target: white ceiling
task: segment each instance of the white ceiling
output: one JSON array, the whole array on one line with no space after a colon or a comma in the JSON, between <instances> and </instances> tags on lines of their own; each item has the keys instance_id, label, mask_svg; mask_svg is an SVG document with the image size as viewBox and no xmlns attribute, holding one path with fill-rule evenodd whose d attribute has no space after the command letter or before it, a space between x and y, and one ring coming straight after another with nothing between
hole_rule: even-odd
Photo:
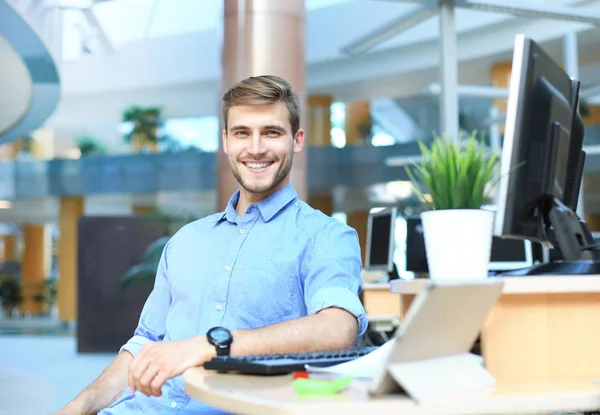
<instances>
[{"instance_id":1,"label":"white ceiling","mask_svg":"<svg viewBox=\"0 0 600 415\"><path fill-rule=\"evenodd\" d=\"M114 120L126 105L142 100L148 105L162 105L169 116L183 116L216 114L220 84L221 16L222 0L111 0L96 4L93 9L107 37L114 44L115 52L84 55L62 64L63 101L53 121L73 121L73 111L79 114L91 114L96 122ZM348 56L341 54L342 47L378 27L418 7L410 3L392 0L307 0L306 52L308 93L325 93L333 95L336 100L348 101L411 95L419 92L429 83L439 82L439 20L433 17L385 42L364 55ZM490 66L495 62L511 59L515 34L522 33L551 48L554 58L561 60L561 37L570 32L580 32L580 61L582 65L593 65L600 60L600 55L591 62L588 57L597 52L598 30L591 30L588 24L539 19L533 20L498 14L457 8L456 13L460 83L489 84ZM581 74L586 76L585 83L600 83L600 72L582 67ZM573 0L531 0L545 5L571 3ZM586 1L585 7L600 11L600 0ZM65 30L65 41L73 41ZM82 118L76 118L78 122L87 122Z\"/></svg>"}]
</instances>

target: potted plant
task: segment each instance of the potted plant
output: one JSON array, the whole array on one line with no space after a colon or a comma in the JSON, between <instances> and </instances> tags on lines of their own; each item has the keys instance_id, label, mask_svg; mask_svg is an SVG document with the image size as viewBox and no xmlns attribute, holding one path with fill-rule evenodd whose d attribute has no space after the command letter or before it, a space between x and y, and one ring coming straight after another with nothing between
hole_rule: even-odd
<instances>
[{"instance_id":1,"label":"potted plant","mask_svg":"<svg viewBox=\"0 0 600 415\"><path fill-rule=\"evenodd\" d=\"M481 209L497 176L498 154L487 150L482 140L477 140L477 131L465 135L461 134L455 142L447 137L435 137L429 148L422 142L418 143L422 154L422 160L411 168L406 169L415 192L426 205L426 209L421 215L430 279L470 279L487 277L493 232L494 211Z\"/></svg>"},{"instance_id":2,"label":"potted plant","mask_svg":"<svg viewBox=\"0 0 600 415\"><path fill-rule=\"evenodd\" d=\"M93 138L88 136L84 136L77 139L77 144L79 149L82 156L93 155L101 155L105 153L104 149L98 141Z\"/></svg>"},{"instance_id":3,"label":"potted plant","mask_svg":"<svg viewBox=\"0 0 600 415\"><path fill-rule=\"evenodd\" d=\"M16 278L8 277L0 278L0 302L4 310L5 315L9 320L14 316L14 311L19 309L24 299L21 293L21 284Z\"/></svg>"},{"instance_id":4,"label":"potted plant","mask_svg":"<svg viewBox=\"0 0 600 415\"><path fill-rule=\"evenodd\" d=\"M133 125L132 130L124 137L127 142L131 143L135 153L140 152L143 148L148 147L155 153L158 149L158 142L160 141L159 132L161 125L161 109L156 107L146 107L132 106L124 111L122 118L122 122L131 122Z\"/></svg>"}]
</instances>

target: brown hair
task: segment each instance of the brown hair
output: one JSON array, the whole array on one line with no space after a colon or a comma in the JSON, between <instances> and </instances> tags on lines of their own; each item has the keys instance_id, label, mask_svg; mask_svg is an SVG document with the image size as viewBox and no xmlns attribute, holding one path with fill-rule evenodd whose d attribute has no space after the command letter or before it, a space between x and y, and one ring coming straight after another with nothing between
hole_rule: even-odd
<instances>
[{"instance_id":1,"label":"brown hair","mask_svg":"<svg viewBox=\"0 0 600 415\"><path fill-rule=\"evenodd\" d=\"M225 125L227 129L228 113L229 109L233 106L250 105L262 105L283 102L288 109L292 135L295 136L300 127L301 109L300 99L297 93L293 91L289 82L282 78L271 75L264 75L262 76L250 77L235 84L223 95L223 114Z\"/></svg>"}]
</instances>

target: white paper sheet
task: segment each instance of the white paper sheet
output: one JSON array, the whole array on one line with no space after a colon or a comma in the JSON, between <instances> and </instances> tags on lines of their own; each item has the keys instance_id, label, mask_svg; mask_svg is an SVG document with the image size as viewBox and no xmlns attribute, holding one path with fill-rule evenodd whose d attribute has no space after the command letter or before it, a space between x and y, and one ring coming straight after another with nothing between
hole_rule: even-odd
<instances>
[{"instance_id":1,"label":"white paper sheet","mask_svg":"<svg viewBox=\"0 0 600 415\"><path fill-rule=\"evenodd\" d=\"M387 342L372 352L359 358L333 366L327 367L319 367L309 366L305 369L309 372L318 373L326 373L347 376L351 376L357 379L371 379L380 373L384 366L395 339L392 339Z\"/></svg>"}]
</instances>

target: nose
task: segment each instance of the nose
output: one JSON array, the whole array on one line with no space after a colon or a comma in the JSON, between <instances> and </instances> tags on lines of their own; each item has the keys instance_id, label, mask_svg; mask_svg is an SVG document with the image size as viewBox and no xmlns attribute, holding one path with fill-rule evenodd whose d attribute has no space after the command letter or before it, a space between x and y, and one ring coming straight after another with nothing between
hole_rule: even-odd
<instances>
[{"instance_id":1,"label":"nose","mask_svg":"<svg viewBox=\"0 0 600 415\"><path fill-rule=\"evenodd\" d=\"M249 144L249 148L247 149L249 153L256 156L266 154L267 150L264 144L264 141L261 133L254 133L251 140Z\"/></svg>"}]
</instances>

